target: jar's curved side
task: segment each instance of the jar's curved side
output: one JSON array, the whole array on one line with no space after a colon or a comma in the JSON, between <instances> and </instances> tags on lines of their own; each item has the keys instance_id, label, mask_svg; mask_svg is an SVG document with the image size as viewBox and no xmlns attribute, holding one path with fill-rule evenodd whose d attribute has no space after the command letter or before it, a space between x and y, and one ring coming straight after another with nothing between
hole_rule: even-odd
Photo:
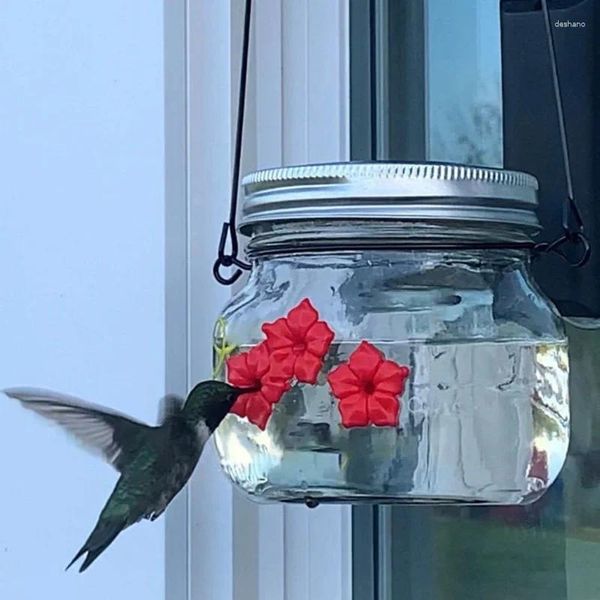
<instances>
[{"instance_id":1,"label":"jar's curved side","mask_svg":"<svg viewBox=\"0 0 600 600\"><path fill-rule=\"evenodd\" d=\"M532 275L529 263L523 263L516 268L501 272L494 303L494 308L497 318L505 323L514 323L523 328L532 337L542 339L553 339L567 342L564 322L558 310L552 302L540 289ZM500 333L504 335L512 333L504 328Z\"/></svg>"},{"instance_id":2,"label":"jar's curved side","mask_svg":"<svg viewBox=\"0 0 600 600\"><path fill-rule=\"evenodd\" d=\"M259 323L252 318L252 304L260 301L260 296L256 278L251 275L243 286L225 305L217 318L213 330L213 378L224 381L226 380L226 367L227 359L239 351L241 347L254 345L260 342ZM238 331L235 325L239 318L240 323L246 322L251 324L256 323L254 336L249 336L246 331ZM246 311L249 306L250 310Z\"/></svg>"}]
</instances>

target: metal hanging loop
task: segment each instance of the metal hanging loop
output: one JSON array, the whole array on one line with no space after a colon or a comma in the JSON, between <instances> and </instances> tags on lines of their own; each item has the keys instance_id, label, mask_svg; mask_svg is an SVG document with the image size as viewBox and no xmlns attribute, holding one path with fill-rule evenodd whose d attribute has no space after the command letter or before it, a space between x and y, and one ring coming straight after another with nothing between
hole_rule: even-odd
<instances>
[{"instance_id":1,"label":"metal hanging loop","mask_svg":"<svg viewBox=\"0 0 600 600\"><path fill-rule=\"evenodd\" d=\"M541 0L551 65L553 84L560 134L567 191L567 195L563 203L562 220L563 234L551 242L541 242L533 248L538 253L554 252L575 268L583 267L588 261L591 255L591 245L584 232L584 222L574 198L571 167L561 89L558 71L556 52L547 0ZM578 247L581 251L577 259L572 259L565 252L565 247L568 243L574 248Z\"/></svg>"},{"instance_id":2,"label":"metal hanging loop","mask_svg":"<svg viewBox=\"0 0 600 600\"><path fill-rule=\"evenodd\" d=\"M229 220L223 223L218 249L218 255L213 267L213 274L218 283L224 285L232 285L240 278L244 270L250 270L251 265L238 258L239 247L237 237L236 222L241 161L247 80L251 19L252 0L246 0L245 9L242 55L238 104L236 129L235 150L231 191ZM238 267L230 276L221 275L221 268L229 268L233 266ZM228 238L231 246L231 252L227 254L226 249Z\"/></svg>"},{"instance_id":3,"label":"metal hanging loop","mask_svg":"<svg viewBox=\"0 0 600 600\"><path fill-rule=\"evenodd\" d=\"M591 246L589 241L583 233L579 232L574 232L568 238L565 233L552 242L542 242L535 245L533 251L538 254L553 252L559 256L572 267L577 268L584 266L588 262L591 255ZM565 253L564 248L567 243L570 243L572 247L580 247L578 258L574 259Z\"/></svg>"}]
</instances>

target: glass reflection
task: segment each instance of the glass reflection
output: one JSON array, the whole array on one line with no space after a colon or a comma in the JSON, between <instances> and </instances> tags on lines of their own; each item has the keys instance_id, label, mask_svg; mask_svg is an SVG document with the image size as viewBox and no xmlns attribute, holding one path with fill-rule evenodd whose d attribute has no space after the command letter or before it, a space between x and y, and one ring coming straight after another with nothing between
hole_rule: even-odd
<instances>
[{"instance_id":1,"label":"glass reflection","mask_svg":"<svg viewBox=\"0 0 600 600\"><path fill-rule=\"evenodd\" d=\"M600 405L598 398L600 384L600 321L594 326L579 327L573 323L567 323L571 372L570 391L572 412L570 449L565 465L556 481L539 501L527 506L501 507L469 507L411 508L395 507L391 510L393 579L391 596L394 600L427 598L433 600L595 600L600 597L600 579L596 573L600 561ZM541 477L545 474L544 457L542 451L533 467ZM420 570L415 570L416 561L425 561Z\"/></svg>"}]
</instances>

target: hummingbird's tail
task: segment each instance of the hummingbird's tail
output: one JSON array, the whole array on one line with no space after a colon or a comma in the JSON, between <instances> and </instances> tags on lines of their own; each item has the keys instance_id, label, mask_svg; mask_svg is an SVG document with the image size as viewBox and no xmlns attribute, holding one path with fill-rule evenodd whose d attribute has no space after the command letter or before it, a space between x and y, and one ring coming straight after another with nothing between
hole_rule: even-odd
<instances>
[{"instance_id":1,"label":"hummingbird's tail","mask_svg":"<svg viewBox=\"0 0 600 600\"><path fill-rule=\"evenodd\" d=\"M80 573L86 570L96 559L114 540L126 526L128 522L124 519L114 520L108 520L101 518L86 542L66 568L67 571L81 556L87 553L87 555L79 570Z\"/></svg>"}]
</instances>

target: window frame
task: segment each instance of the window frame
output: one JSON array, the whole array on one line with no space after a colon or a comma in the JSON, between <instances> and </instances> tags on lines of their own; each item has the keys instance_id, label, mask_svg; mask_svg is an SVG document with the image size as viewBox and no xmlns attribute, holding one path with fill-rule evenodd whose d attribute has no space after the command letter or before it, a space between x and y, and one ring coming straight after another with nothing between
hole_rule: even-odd
<instances>
[{"instance_id":1,"label":"window frame","mask_svg":"<svg viewBox=\"0 0 600 600\"><path fill-rule=\"evenodd\" d=\"M209 2L205 0L165 0L166 154L166 378L168 390L182 393L210 373L212 328L215 319L232 292L213 283L211 271L221 224L227 213L243 12L243 2ZM313 511L302 506L254 504L239 494L220 472L212 443L194 476L166 514L166 600L284 600L313 600L320 598L351 600L351 510L349 506L323 506ZM296 163L347 160L349 155L349 0L323 3L304 1L263 0L254 3L252 43L242 171Z\"/></svg>"}]
</instances>

